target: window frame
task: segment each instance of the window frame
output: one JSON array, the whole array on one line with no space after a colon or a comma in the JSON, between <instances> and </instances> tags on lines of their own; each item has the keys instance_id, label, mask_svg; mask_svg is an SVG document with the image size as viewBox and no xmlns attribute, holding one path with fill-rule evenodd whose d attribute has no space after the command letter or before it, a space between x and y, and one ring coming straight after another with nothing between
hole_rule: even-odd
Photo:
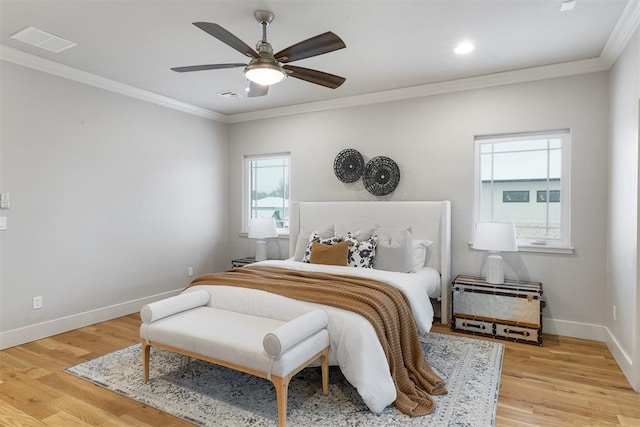
<instances>
[{"instance_id":1,"label":"window frame","mask_svg":"<svg viewBox=\"0 0 640 427\"><path fill-rule=\"evenodd\" d=\"M543 131L484 135L475 135L474 140L475 159L474 178L474 188L473 221L472 234L475 233L475 226L480 218L482 190L481 150L482 144L525 141L537 138L561 138L561 167L560 190L561 197L560 212L560 239L518 238L518 249L522 251L564 253L573 253L573 247L571 243L571 225L570 221L571 201L571 134L570 129L555 129ZM534 202L537 202L537 193ZM543 202L549 204L556 202Z\"/></svg>"},{"instance_id":2,"label":"window frame","mask_svg":"<svg viewBox=\"0 0 640 427\"><path fill-rule=\"evenodd\" d=\"M289 222L291 213L290 209L291 207L291 156L289 152L282 152L280 153L274 153L254 155L245 155L243 158L243 172L242 205L242 227L241 234L247 234L249 227L249 220L251 217L251 171L250 162L260 160L265 160L282 158L286 158L288 162L288 198L285 199L289 209ZM290 227L286 227L282 228L277 228L278 236L288 236Z\"/></svg>"}]
</instances>

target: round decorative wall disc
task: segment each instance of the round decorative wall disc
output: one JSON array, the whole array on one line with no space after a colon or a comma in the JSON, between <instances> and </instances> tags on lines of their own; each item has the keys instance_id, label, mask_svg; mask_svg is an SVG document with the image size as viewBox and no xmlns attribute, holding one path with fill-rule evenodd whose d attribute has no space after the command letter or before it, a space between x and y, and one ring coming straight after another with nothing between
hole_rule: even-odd
<instances>
[{"instance_id":1,"label":"round decorative wall disc","mask_svg":"<svg viewBox=\"0 0 640 427\"><path fill-rule=\"evenodd\" d=\"M334 161L334 173L339 180L345 183L352 183L361 178L364 171L364 160L361 154L356 149L345 149L338 153Z\"/></svg>"},{"instance_id":2,"label":"round decorative wall disc","mask_svg":"<svg viewBox=\"0 0 640 427\"><path fill-rule=\"evenodd\" d=\"M383 196L392 193L396 188L400 180L400 171L398 165L390 158L383 156L373 157L366 165L363 178L365 188L373 195L378 196Z\"/></svg>"}]
</instances>

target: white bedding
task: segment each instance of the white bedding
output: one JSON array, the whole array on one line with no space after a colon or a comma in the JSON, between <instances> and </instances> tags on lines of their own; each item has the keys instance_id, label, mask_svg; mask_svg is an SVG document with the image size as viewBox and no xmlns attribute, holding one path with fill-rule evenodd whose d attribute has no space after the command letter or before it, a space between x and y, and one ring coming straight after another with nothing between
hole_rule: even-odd
<instances>
[{"instance_id":1,"label":"white bedding","mask_svg":"<svg viewBox=\"0 0 640 427\"><path fill-rule=\"evenodd\" d=\"M383 350L379 342L373 327L365 318L352 312L328 306L301 301L258 290L226 286L215 286L199 285L188 288L185 292L201 289L207 290L211 295L209 306L281 320L289 320L318 307L322 308L329 314L330 356L330 364L339 366L345 377L357 390L364 402L372 412L378 413L396 400L396 391ZM268 266L291 269L349 275L374 279L387 283L403 291L410 303L419 332L426 333L431 329L433 318L433 311L428 295L440 295L440 278L437 271L428 267L418 273L399 273L369 269L311 264L288 260L270 260L252 264L254 266Z\"/></svg>"}]
</instances>

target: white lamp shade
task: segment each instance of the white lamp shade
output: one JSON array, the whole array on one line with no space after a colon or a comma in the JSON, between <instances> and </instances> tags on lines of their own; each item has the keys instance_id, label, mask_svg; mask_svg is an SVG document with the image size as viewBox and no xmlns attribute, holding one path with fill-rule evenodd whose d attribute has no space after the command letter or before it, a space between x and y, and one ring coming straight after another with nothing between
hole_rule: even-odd
<instances>
[{"instance_id":1,"label":"white lamp shade","mask_svg":"<svg viewBox=\"0 0 640 427\"><path fill-rule=\"evenodd\" d=\"M261 239L277 237L277 230L274 218L252 218L249 223L249 227L248 236L250 238Z\"/></svg>"},{"instance_id":2,"label":"white lamp shade","mask_svg":"<svg viewBox=\"0 0 640 427\"><path fill-rule=\"evenodd\" d=\"M478 222L476 227L473 244L474 249L484 250L497 252L518 251L515 225L510 223L500 223Z\"/></svg>"}]
</instances>

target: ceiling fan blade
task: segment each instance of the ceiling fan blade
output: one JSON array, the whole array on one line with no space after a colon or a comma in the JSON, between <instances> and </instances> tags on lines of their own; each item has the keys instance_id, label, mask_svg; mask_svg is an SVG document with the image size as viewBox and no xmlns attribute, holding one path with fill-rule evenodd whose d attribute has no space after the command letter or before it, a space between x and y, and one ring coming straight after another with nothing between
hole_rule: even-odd
<instances>
[{"instance_id":1,"label":"ceiling fan blade","mask_svg":"<svg viewBox=\"0 0 640 427\"><path fill-rule=\"evenodd\" d=\"M345 44L337 35L332 32L327 32L300 42L280 51L273 56L282 63L287 63L327 53L347 47Z\"/></svg>"},{"instance_id":2,"label":"ceiling fan blade","mask_svg":"<svg viewBox=\"0 0 640 427\"><path fill-rule=\"evenodd\" d=\"M194 25L221 41L231 47L249 57L256 58L260 57L258 53L252 48L237 37L219 25L214 23L202 22L195 22Z\"/></svg>"},{"instance_id":3,"label":"ceiling fan blade","mask_svg":"<svg viewBox=\"0 0 640 427\"><path fill-rule=\"evenodd\" d=\"M296 66L284 65L283 68L288 71L289 76L330 88L335 89L342 85L346 79L346 78L332 74L316 70Z\"/></svg>"},{"instance_id":4,"label":"ceiling fan blade","mask_svg":"<svg viewBox=\"0 0 640 427\"><path fill-rule=\"evenodd\" d=\"M244 67L248 64L238 63L230 63L228 64L218 64L200 65L192 66L174 67L170 69L177 72L187 72L209 70L224 69L233 68Z\"/></svg>"},{"instance_id":5,"label":"ceiling fan blade","mask_svg":"<svg viewBox=\"0 0 640 427\"><path fill-rule=\"evenodd\" d=\"M260 85L256 83L252 82L250 82L248 94L247 96L250 97L256 97L268 95L267 94L269 86Z\"/></svg>"}]
</instances>

